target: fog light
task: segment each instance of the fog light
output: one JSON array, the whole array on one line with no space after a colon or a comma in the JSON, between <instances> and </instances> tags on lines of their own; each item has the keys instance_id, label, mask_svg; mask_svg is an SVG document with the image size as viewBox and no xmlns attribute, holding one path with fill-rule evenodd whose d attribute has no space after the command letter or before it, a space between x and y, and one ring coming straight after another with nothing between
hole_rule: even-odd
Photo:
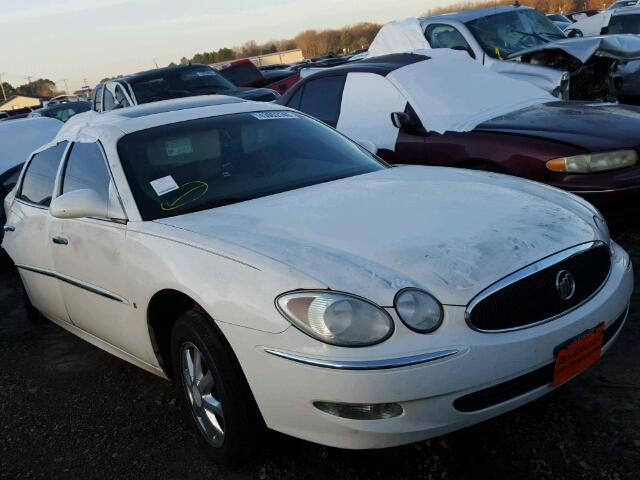
<instances>
[{"instance_id":1,"label":"fog light","mask_svg":"<svg viewBox=\"0 0 640 480\"><path fill-rule=\"evenodd\" d=\"M401 405L394 403L372 404L349 404L318 401L313 403L315 407L325 413L343 418L357 420L376 420L392 418L402 415L403 411Z\"/></svg>"}]
</instances>

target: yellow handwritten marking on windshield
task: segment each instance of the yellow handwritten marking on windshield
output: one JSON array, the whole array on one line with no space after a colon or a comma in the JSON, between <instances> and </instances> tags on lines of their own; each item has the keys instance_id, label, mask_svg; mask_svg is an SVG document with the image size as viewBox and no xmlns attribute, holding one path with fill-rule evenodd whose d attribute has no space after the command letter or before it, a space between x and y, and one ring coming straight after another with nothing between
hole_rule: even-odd
<instances>
[{"instance_id":1,"label":"yellow handwritten marking on windshield","mask_svg":"<svg viewBox=\"0 0 640 480\"><path fill-rule=\"evenodd\" d=\"M499 47L495 47L495 51L496 55L499 60L503 60L503 59L501 55L500 49Z\"/></svg>"},{"instance_id":2,"label":"yellow handwritten marking on windshield","mask_svg":"<svg viewBox=\"0 0 640 480\"><path fill-rule=\"evenodd\" d=\"M207 183L202 181L191 181L179 187L181 189L191 186L188 190L172 202L167 204L163 201L160 205L161 210L166 211L172 211L184 207L184 206L197 200L207 193L209 187ZM202 190L199 194L189 199L188 196L200 189Z\"/></svg>"}]
</instances>

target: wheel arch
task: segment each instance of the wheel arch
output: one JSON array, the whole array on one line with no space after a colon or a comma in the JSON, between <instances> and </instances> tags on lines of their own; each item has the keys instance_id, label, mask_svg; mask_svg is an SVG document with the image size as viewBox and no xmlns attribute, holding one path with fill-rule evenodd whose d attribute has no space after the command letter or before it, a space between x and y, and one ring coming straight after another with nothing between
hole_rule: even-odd
<instances>
[{"instance_id":1,"label":"wheel arch","mask_svg":"<svg viewBox=\"0 0 640 480\"><path fill-rule=\"evenodd\" d=\"M193 309L198 310L206 314L203 308L190 296L178 290L167 288L155 293L150 299L147 310L147 324L151 343L160 366L168 377L173 379L173 370L171 366L171 334L173 326L179 317L184 313Z\"/></svg>"}]
</instances>

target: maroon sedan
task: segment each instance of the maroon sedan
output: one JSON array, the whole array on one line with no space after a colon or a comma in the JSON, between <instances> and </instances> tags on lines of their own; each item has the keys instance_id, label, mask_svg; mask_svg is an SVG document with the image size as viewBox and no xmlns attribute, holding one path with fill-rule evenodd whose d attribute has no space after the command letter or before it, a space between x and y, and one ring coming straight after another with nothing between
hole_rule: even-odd
<instances>
[{"instance_id":1,"label":"maroon sedan","mask_svg":"<svg viewBox=\"0 0 640 480\"><path fill-rule=\"evenodd\" d=\"M405 100L397 111L385 111L394 103L393 92L384 92L382 82L376 82L375 77L389 77L397 70L417 62L424 62L427 57L413 54L398 54L383 56L314 73L294 86L278 102L313 116L360 141L353 133L354 121L345 118L345 104L353 111L362 111L362 122L368 122L373 136L393 138L382 145L374 138L365 138L377 144L379 156L393 164L418 164L478 169L514 175L541 182L575 193L585 198L610 217L640 210L640 107L572 101L546 101L483 121L470 131L436 133L424 127L410 102ZM346 80L353 74L366 75L366 93ZM452 91L452 104L459 100L460 92ZM482 90L474 90L475 84L470 84L471 94L482 95ZM434 103L444 104L440 96Z\"/></svg>"}]
</instances>

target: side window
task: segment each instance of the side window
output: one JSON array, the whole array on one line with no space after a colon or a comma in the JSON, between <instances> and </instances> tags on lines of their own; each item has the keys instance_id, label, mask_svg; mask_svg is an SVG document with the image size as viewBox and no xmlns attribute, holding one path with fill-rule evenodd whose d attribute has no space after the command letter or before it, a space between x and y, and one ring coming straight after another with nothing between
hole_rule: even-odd
<instances>
[{"instance_id":1,"label":"side window","mask_svg":"<svg viewBox=\"0 0 640 480\"><path fill-rule=\"evenodd\" d=\"M100 112L102 111L102 95L104 87L104 84L99 84L96 88L94 92L94 107L95 111Z\"/></svg>"},{"instance_id":2,"label":"side window","mask_svg":"<svg viewBox=\"0 0 640 480\"><path fill-rule=\"evenodd\" d=\"M300 110L334 127L337 125L346 75L325 77L310 81L305 85L301 103Z\"/></svg>"},{"instance_id":3,"label":"side window","mask_svg":"<svg viewBox=\"0 0 640 480\"><path fill-rule=\"evenodd\" d=\"M115 91L115 99L117 103L118 106L122 107L126 107L130 106L123 89L121 85L117 85Z\"/></svg>"},{"instance_id":4,"label":"side window","mask_svg":"<svg viewBox=\"0 0 640 480\"><path fill-rule=\"evenodd\" d=\"M474 59L476 57L468 43L461 33L454 26L443 24L434 24L428 26L425 33L425 36L432 48L448 48L467 51Z\"/></svg>"},{"instance_id":5,"label":"side window","mask_svg":"<svg viewBox=\"0 0 640 480\"><path fill-rule=\"evenodd\" d=\"M301 98L304 90L304 86L300 87L302 88L297 89L296 93L294 94L287 104L288 107L299 110L300 108Z\"/></svg>"},{"instance_id":6,"label":"side window","mask_svg":"<svg viewBox=\"0 0 640 480\"><path fill-rule=\"evenodd\" d=\"M96 191L103 199L109 199L109 191L110 175L100 146L96 143L75 143L72 148L67 161L62 182L62 194L81 189L90 189Z\"/></svg>"},{"instance_id":7,"label":"side window","mask_svg":"<svg viewBox=\"0 0 640 480\"><path fill-rule=\"evenodd\" d=\"M113 110L113 109L115 105L115 100L113 95L109 89L105 86L104 90L103 109L104 111L108 111Z\"/></svg>"},{"instance_id":8,"label":"side window","mask_svg":"<svg viewBox=\"0 0 640 480\"><path fill-rule=\"evenodd\" d=\"M25 172L24 177L18 198L25 201L38 205L46 207L50 204L56 177L61 158L68 142L61 142L55 146L34 155Z\"/></svg>"}]
</instances>

